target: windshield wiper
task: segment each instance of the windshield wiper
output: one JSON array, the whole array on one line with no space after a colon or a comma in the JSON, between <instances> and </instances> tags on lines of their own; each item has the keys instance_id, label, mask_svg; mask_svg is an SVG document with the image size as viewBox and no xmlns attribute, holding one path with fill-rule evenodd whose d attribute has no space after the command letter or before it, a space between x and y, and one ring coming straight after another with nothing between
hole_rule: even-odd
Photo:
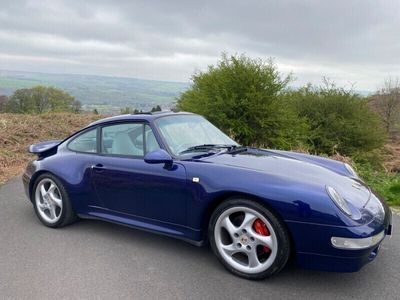
<instances>
[{"instance_id":1,"label":"windshield wiper","mask_svg":"<svg viewBox=\"0 0 400 300\"><path fill-rule=\"evenodd\" d=\"M237 154L242 152L246 152L248 149L248 147L242 146L235 146L233 147L226 152L228 154Z\"/></svg>"},{"instance_id":2,"label":"windshield wiper","mask_svg":"<svg viewBox=\"0 0 400 300\"><path fill-rule=\"evenodd\" d=\"M237 145L219 144L204 144L200 145L192 146L178 153L178 154L182 154L186 153L199 151L203 150L207 150L218 149L227 148L228 150L228 151L237 147Z\"/></svg>"}]
</instances>

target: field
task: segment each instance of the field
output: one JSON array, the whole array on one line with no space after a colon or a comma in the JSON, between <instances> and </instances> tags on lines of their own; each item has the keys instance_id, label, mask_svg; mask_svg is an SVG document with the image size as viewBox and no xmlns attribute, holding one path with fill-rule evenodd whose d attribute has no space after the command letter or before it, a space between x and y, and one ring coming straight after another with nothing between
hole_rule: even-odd
<instances>
[{"instance_id":1,"label":"field","mask_svg":"<svg viewBox=\"0 0 400 300\"><path fill-rule=\"evenodd\" d=\"M88 124L102 117L101 115L87 114L53 113L52 114L34 115L0 114L0 184L21 173L27 162L35 157L27 152L27 148L31 144L41 141L53 139L63 139ZM399 173L391 172L382 170L378 171L374 169L367 164L358 164L356 166L359 173L376 191L384 196L391 205L400 205L400 177ZM400 167L400 143L391 144L386 146L385 163L385 168L399 171ZM333 159L342 160L349 160L337 154Z\"/></svg>"}]
</instances>

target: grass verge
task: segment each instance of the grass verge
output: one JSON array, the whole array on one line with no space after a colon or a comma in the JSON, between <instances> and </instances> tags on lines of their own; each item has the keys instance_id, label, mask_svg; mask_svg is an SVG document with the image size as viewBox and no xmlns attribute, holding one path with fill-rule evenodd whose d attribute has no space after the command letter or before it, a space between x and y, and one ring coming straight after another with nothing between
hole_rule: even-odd
<instances>
[{"instance_id":1,"label":"grass verge","mask_svg":"<svg viewBox=\"0 0 400 300\"><path fill-rule=\"evenodd\" d=\"M359 176L365 180L371 187L375 191L386 200L389 205L394 206L400 206L400 174L393 172L388 172L384 170L377 170L373 168L367 164L357 164L357 169Z\"/></svg>"}]
</instances>

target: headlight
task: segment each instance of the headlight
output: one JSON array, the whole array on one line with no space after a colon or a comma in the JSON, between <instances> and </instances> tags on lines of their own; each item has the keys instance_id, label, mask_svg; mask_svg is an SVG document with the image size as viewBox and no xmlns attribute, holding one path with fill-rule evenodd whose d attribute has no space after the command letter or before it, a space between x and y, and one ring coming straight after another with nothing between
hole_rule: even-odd
<instances>
[{"instance_id":1,"label":"headlight","mask_svg":"<svg viewBox=\"0 0 400 300\"><path fill-rule=\"evenodd\" d=\"M348 172L355 177L359 177L358 176L356 172L353 167L346 163L344 163L344 165Z\"/></svg>"},{"instance_id":2,"label":"headlight","mask_svg":"<svg viewBox=\"0 0 400 300\"><path fill-rule=\"evenodd\" d=\"M328 194L333 201L343 212L349 216L353 215L352 214L351 211L348 206L346 201L334 188L330 186L326 186L326 189Z\"/></svg>"}]
</instances>

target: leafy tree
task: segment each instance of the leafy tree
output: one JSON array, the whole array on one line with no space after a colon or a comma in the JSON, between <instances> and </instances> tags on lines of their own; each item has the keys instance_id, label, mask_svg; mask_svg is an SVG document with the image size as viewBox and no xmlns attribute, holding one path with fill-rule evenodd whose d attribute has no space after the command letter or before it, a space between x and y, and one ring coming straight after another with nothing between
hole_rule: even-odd
<instances>
[{"instance_id":1,"label":"leafy tree","mask_svg":"<svg viewBox=\"0 0 400 300\"><path fill-rule=\"evenodd\" d=\"M362 152L370 151L381 147L385 140L385 134L377 115L368 108L367 101L352 91L348 91L342 88L339 88L325 80L324 85L320 87L316 87L308 85L296 91L289 92L285 95L288 105L293 105L299 116L306 119L310 129L308 141L309 147L314 151L318 153L334 154L339 153L350 156Z\"/></svg>"},{"instance_id":2,"label":"leafy tree","mask_svg":"<svg viewBox=\"0 0 400 300\"><path fill-rule=\"evenodd\" d=\"M16 90L10 98L7 105L6 110L15 113L38 113L67 111L76 112L80 110L80 102L75 100L75 98L66 92L62 90L53 87L37 86L36 87Z\"/></svg>"},{"instance_id":3,"label":"leafy tree","mask_svg":"<svg viewBox=\"0 0 400 300\"><path fill-rule=\"evenodd\" d=\"M8 97L4 95L0 95L0 112L4 112L6 110L6 106L8 101Z\"/></svg>"},{"instance_id":4,"label":"leafy tree","mask_svg":"<svg viewBox=\"0 0 400 300\"><path fill-rule=\"evenodd\" d=\"M210 66L206 72L199 72L192 76L193 84L190 89L185 92L178 98L177 109L198 113L204 116L234 138L240 143L246 145L254 145L285 148L292 148L300 146L304 142L307 131L307 126L302 119L298 117L291 107L285 107L281 96L290 80L290 76L283 77L278 71L272 60L264 61L260 59L251 59L243 55L229 57L224 53L216 66Z\"/></svg>"},{"instance_id":5,"label":"leafy tree","mask_svg":"<svg viewBox=\"0 0 400 300\"><path fill-rule=\"evenodd\" d=\"M28 89L17 89L13 94L9 99L9 100L6 106L6 112L19 113L33 113L34 111L34 107L33 100Z\"/></svg>"}]
</instances>

